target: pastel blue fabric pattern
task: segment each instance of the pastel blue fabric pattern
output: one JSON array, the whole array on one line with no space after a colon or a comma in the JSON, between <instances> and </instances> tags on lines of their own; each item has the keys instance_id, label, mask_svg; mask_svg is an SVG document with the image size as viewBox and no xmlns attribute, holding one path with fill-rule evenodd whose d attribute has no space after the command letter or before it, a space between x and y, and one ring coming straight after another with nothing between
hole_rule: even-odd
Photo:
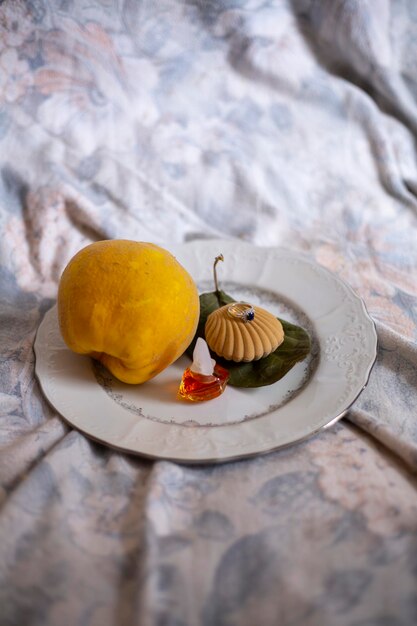
<instances>
[{"instance_id":1,"label":"pastel blue fabric pattern","mask_svg":"<svg viewBox=\"0 0 417 626\"><path fill-rule=\"evenodd\" d=\"M0 626L310 626L408 626L417 623L417 215L417 66L417 3L412 0L2 0L0 8ZM341 422L300 445L243 461L211 466L188 466L125 455L96 444L68 426L44 398L34 374L33 342L44 313L54 304L61 272L74 253L92 241L116 237L147 241L162 245L218 237L296 250L339 275L360 294L377 326L379 353L368 385Z\"/></svg>"}]
</instances>

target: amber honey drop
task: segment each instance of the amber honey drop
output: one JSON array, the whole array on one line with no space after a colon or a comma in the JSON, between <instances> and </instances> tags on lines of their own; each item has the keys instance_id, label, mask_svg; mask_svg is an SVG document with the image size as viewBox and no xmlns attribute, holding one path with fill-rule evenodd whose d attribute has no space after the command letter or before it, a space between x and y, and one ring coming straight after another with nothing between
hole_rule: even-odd
<instances>
[{"instance_id":1,"label":"amber honey drop","mask_svg":"<svg viewBox=\"0 0 417 626\"><path fill-rule=\"evenodd\" d=\"M216 363L212 375L205 375L193 372L188 367L184 372L179 389L179 395L183 398L192 401L206 401L220 396L224 391L229 379L229 372Z\"/></svg>"}]
</instances>

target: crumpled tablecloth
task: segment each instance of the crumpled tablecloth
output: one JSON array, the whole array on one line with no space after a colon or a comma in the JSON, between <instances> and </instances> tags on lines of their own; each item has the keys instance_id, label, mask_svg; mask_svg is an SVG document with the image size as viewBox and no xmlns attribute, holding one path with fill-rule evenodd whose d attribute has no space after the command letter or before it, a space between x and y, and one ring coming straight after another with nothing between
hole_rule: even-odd
<instances>
[{"instance_id":1,"label":"crumpled tablecloth","mask_svg":"<svg viewBox=\"0 0 417 626\"><path fill-rule=\"evenodd\" d=\"M417 415L416 411L417 181L415 138L417 130L417 4L412 0L271 0L56 0L4 0L0 4L0 380L0 625L5 626L69 625L166 626L409 626L417 621ZM377 326L380 351L368 386L342 421L305 443L257 458L218 466L190 467L163 461L153 462L111 451L69 428L43 397L34 375L33 339L44 313L54 304L59 276L71 256L88 242L109 238L127 238L164 244L221 236L303 252L347 281L363 299Z\"/></svg>"}]
</instances>

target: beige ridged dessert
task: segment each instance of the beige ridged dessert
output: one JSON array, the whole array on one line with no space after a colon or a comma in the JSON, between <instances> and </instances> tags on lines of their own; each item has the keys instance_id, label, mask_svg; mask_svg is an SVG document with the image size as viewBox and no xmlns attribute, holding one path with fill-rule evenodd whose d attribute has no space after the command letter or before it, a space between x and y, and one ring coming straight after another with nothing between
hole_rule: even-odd
<instances>
[{"instance_id":1,"label":"beige ridged dessert","mask_svg":"<svg viewBox=\"0 0 417 626\"><path fill-rule=\"evenodd\" d=\"M208 316L205 327L205 338L210 349L220 356L236 362L248 362L261 359L277 349L284 339L284 332L281 322L264 308L237 303L224 306L214 311ZM233 307L248 307L248 314L244 312L236 314Z\"/></svg>"}]
</instances>

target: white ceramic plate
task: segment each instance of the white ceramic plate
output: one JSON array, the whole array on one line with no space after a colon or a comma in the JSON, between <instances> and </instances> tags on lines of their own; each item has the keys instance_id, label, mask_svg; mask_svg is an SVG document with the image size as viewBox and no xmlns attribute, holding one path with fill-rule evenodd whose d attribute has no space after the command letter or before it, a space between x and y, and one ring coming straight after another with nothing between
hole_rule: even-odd
<instances>
[{"instance_id":1,"label":"white ceramic plate","mask_svg":"<svg viewBox=\"0 0 417 626\"><path fill-rule=\"evenodd\" d=\"M254 389L239 389L228 386L222 396L205 403L191 403L178 399L176 393L183 371L190 361L184 356L154 379L142 385L133 386L121 383L89 358L74 354L64 344L59 331L55 306L46 314L39 328L35 342L36 372L44 393L51 403L71 425L96 440L118 449L155 458L161 458L190 463L218 462L268 452L304 439L337 421L350 407L366 384L376 356L377 337L374 325L361 299L342 281L325 269L300 256L281 249L256 247L239 242L208 240L181 245L171 250L196 281L200 292L213 290L212 267L215 256L223 252L225 262L218 265L219 286L235 298L263 306L280 317L305 327L312 339L312 353L306 360L298 364L281 380L270 386Z\"/></svg>"}]
</instances>

